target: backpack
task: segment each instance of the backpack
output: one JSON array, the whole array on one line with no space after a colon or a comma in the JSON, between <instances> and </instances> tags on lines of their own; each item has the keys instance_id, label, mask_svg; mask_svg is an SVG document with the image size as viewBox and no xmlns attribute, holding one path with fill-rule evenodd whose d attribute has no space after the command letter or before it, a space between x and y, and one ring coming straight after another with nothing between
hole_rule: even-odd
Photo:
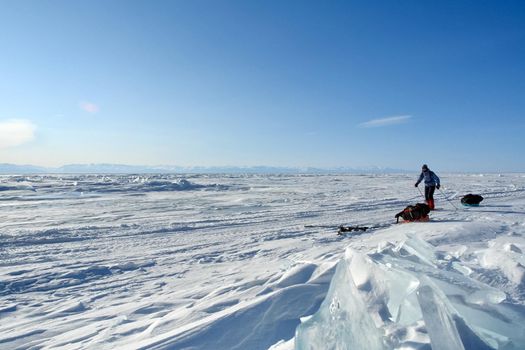
<instances>
[{"instance_id":1,"label":"backpack","mask_svg":"<svg viewBox=\"0 0 525 350\"><path fill-rule=\"evenodd\" d=\"M422 203L418 203L415 205L411 205L407 206L404 210L395 215L396 221L398 224L400 216L404 221L424 221L428 220L428 215L430 211L430 207L426 204Z\"/></svg>"},{"instance_id":2,"label":"backpack","mask_svg":"<svg viewBox=\"0 0 525 350\"><path fill-rule=\"evenodd\" d=\"M484 198L480 195L472 194L467 194L461 198L461 203L464 205L478 205L483 199Z\"/></svg>"}]
</instances>

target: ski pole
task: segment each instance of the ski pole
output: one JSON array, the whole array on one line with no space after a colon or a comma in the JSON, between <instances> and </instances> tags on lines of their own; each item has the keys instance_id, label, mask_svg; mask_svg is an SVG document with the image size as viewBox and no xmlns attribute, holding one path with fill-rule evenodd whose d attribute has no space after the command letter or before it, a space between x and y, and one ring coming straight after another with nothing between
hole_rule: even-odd
<instances>
[{"instance_id":1,"label":"ski pole","mask_svg":"<svg viewBox=\"0 0 525 350\"><path fill-rule=\"evenodd\" d=\"M422 196L422 197L426 199L424 194L422 192L420 188L416 186L416 187Z\"/></svg>"},{"instance_id":2,"label":"ski pole","mask_svg":"<svg viewBox=\"0 0 525 350\"><path fill-rule=\"evenodd\" d=\"M459 209L451 202L453 201L450 201L443 191L440 188L439 190L445 198L455 209L455 210Z\"/></svg>"}]
</instances>

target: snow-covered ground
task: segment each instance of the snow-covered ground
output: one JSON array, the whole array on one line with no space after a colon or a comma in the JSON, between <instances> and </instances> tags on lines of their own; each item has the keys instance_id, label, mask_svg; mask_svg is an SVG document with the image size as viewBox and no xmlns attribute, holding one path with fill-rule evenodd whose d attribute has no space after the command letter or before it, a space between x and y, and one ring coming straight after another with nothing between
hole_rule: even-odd
<instances>
[{"instance_id":1,"label":"snow-covered ground","mask_svg":"<svg viewBox=\"0 0 525 350\"><path fill-rule=\"evenodd\" d=\"M421 195L413 185L416 175L248 175L189 175L156 175L0 176L0 349L78 348L203 349L360 349L444 349L525 349L525 176L520 174L456 175L442 174L443 190L453 203L446 201L439 190L436 194L438 210L432 213L430 222L387 226L406 205L421 201ZM382 226L360 235L337 236L336 227L340 224ZM471 192L486 197L479 207L463 208L457 198Z\"/></svg>"}]
</instances>

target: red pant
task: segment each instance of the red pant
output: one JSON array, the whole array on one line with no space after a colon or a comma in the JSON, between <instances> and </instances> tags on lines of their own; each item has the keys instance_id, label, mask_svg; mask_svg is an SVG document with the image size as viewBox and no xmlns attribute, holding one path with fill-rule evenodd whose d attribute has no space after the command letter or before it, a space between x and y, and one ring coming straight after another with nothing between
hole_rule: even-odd
<instances>
[{"instance_id":1,"label":"red pant","mask_svg":"<svg viewBox=\"0 0 525 350\"><path fill-rule=\"evenodd\" d=\"M435 208L434 204L434 200L433 195L436 187L434 186L425 186L425 199L431 210L432 210Z\"/></svg>"}]
</instances>

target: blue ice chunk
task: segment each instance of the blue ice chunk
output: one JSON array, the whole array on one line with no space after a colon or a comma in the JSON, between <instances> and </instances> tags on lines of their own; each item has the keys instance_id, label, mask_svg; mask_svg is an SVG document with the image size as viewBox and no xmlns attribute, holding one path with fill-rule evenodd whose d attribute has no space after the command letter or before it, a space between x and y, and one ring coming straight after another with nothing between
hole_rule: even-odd
<instances>
[{"instance_id":1,"label":"blue ice chunk","mask_svg":"<svg viewBox=\"0 0 525 350\"><path fill-rule=\"evenodd\" d=\"M295 350L316 349L356 349L379 350L385 349L382 339L382 335L367 312L367 308L351 275L349 263L345 258L339 262L327 295L318 312L306 321L299 325L296 331Z\"/></svg>"},{"instance_id":2,"label":"blue ice chunk","mask_svg":"<svg viewBox=\"0 0 525 350\"><path fill-rule=\"evenodd\" d=\"M430 338L433 350L464 350L464 347L452 316L446 304L439 294L428 283L420 287L417 293L418 299L427 330L428 334Z\"/></svg>"}]
</instances>

